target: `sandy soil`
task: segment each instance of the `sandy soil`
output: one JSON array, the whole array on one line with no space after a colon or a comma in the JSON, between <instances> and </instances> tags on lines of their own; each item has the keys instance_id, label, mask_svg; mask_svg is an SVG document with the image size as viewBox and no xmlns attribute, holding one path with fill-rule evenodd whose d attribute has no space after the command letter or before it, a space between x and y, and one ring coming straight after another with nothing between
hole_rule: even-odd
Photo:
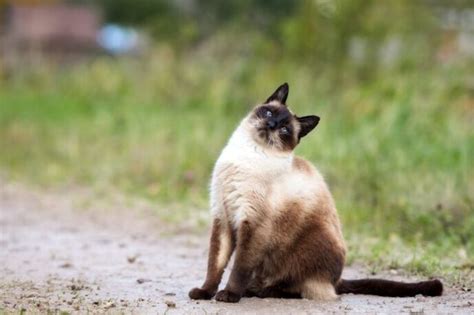
<instances>
[{"instance_id":1,"label":"sandy soil","mask_svg":"<svg viewBox=\"0 0 474 315\"><path fill-rule=\"evenodd\" d=\"M49 193L39 193L28 190L23 187L0 181L0 311L17 313L22 310L33 313L41 313L63 311L74 313L93 312L156 314L238 314L375 313L413 313L474 314L474 293L447 287L444 297L437 298L427 298L420 296L412 298L390 298L349 295L342 296L339 301L322 303L317 301L244 298L237 304L218 303L214 301L192 301L186 296L189 289L200 284L204 277L207 251L207 237L164 224L145 207L124 206L110 207L85 207L77 204L69 191ZM352 266L345 271L345 276L351 278L368 276L364 268ZM405 280L410 278L392 272L380 276Z\"/></svg>"}]
</instances>

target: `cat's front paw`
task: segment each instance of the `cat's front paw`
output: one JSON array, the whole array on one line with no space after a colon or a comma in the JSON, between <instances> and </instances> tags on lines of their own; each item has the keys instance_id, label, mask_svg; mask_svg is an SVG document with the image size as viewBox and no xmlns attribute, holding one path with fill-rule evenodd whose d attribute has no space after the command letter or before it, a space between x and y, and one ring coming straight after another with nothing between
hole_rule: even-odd
<instances>
[{"instance_id":1,"label":"cat's front paw","mask_svg":"<svg viewBox=\"0 0 474 315\"><path fill-rule=\"evenodd\" d=\"M221 290L216 294L216 298L214 298L218 301L230 303L234 303L238 302L241 298L241 295L227 290Z\"/></svg>"},{"instance_id":2,"label":"cat's front paw","mask_svg":"<svg viewBox=\"0 0 474 315\"><path fill-rule=\"evenodd\" d=\"M194 289L190 290L188 294L191 299L198 300L208 300L212 298L214 296L215 292L211 292L204 289L198 288L192 288Z\"/></svg>"}]
</instances>

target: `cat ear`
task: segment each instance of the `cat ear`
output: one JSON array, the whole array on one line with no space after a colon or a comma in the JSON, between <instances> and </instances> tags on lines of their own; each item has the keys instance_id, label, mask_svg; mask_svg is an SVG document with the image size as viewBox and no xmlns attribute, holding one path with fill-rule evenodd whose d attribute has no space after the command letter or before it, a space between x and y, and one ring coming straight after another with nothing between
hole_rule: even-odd
<instances>
[{"instance_id":1,"label":"cat ear","mask_svg":"<svg viewBox=\"0 0 474 315\"><path fill-rule=\"evenodd\" d=\"M305 136L316 127L320 120L320 117L313 115L309 116L299 117L296 119L299 121L300 125L300 131L298 135L299 139Z\"/></svg>"},{"instance_id":2,"label":"cat ear","mask_svg":"<svg viewBox=\"0 0 474 315\"><path fill-rule=\"evenodd\" d=\"M286 102L288 95L289 91L289 87L288 83L284 83L276 89L276 90L266 101L266 103L268 103L272 101L278 101L282 104L286 104Z\"/></svg>"}]
</instances>

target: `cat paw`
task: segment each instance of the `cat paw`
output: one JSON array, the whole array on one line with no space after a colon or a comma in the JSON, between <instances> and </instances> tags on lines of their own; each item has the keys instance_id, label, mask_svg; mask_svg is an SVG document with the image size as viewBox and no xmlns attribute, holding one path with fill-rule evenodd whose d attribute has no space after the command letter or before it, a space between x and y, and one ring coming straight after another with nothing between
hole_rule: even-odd
<instances>
[{"instance_id":1,"label":"cat paw","mask_svg":"<svg viewBox=\"0 0 474 315\"><path fill-rule=\"evenodd\" d=\"M199 288L192 288L194 289L190 290L188 294L191 299L198 300L207 300L211 299L214 295L215 293Z\"/></svg>"},{"instance_id":2,"label":"cat paw","mask_svg":"<svg viewBox=\"0 0 474 315\"><path fill-rule=\"evenodd\" d=\"M216 295L216 300L218 301L230 303L235 303L239 301L241 299L241 295L227 290L220 290Z\"/></svg>"}]
</instances>

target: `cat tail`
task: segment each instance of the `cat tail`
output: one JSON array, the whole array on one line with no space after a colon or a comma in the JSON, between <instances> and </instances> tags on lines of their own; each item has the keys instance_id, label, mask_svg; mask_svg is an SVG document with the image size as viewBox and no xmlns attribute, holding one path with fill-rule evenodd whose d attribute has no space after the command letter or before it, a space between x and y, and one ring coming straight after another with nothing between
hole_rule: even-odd
<instances>
[{"instance_id":1,"label":"cat tail","mask_svg":"<svg viewBox=\"0 0 474 315\"><path fill-rule=\"evenodd\" d=\"M441 296L443 292L443 284L437 279L425 281L409 283L378 279L368 279L350 280L340 279L336 286L336 290L337 294L345 294L347 293L373 295L392 297L411 297L420 294L426 296Z\"/></svg>"}]
</instances>

